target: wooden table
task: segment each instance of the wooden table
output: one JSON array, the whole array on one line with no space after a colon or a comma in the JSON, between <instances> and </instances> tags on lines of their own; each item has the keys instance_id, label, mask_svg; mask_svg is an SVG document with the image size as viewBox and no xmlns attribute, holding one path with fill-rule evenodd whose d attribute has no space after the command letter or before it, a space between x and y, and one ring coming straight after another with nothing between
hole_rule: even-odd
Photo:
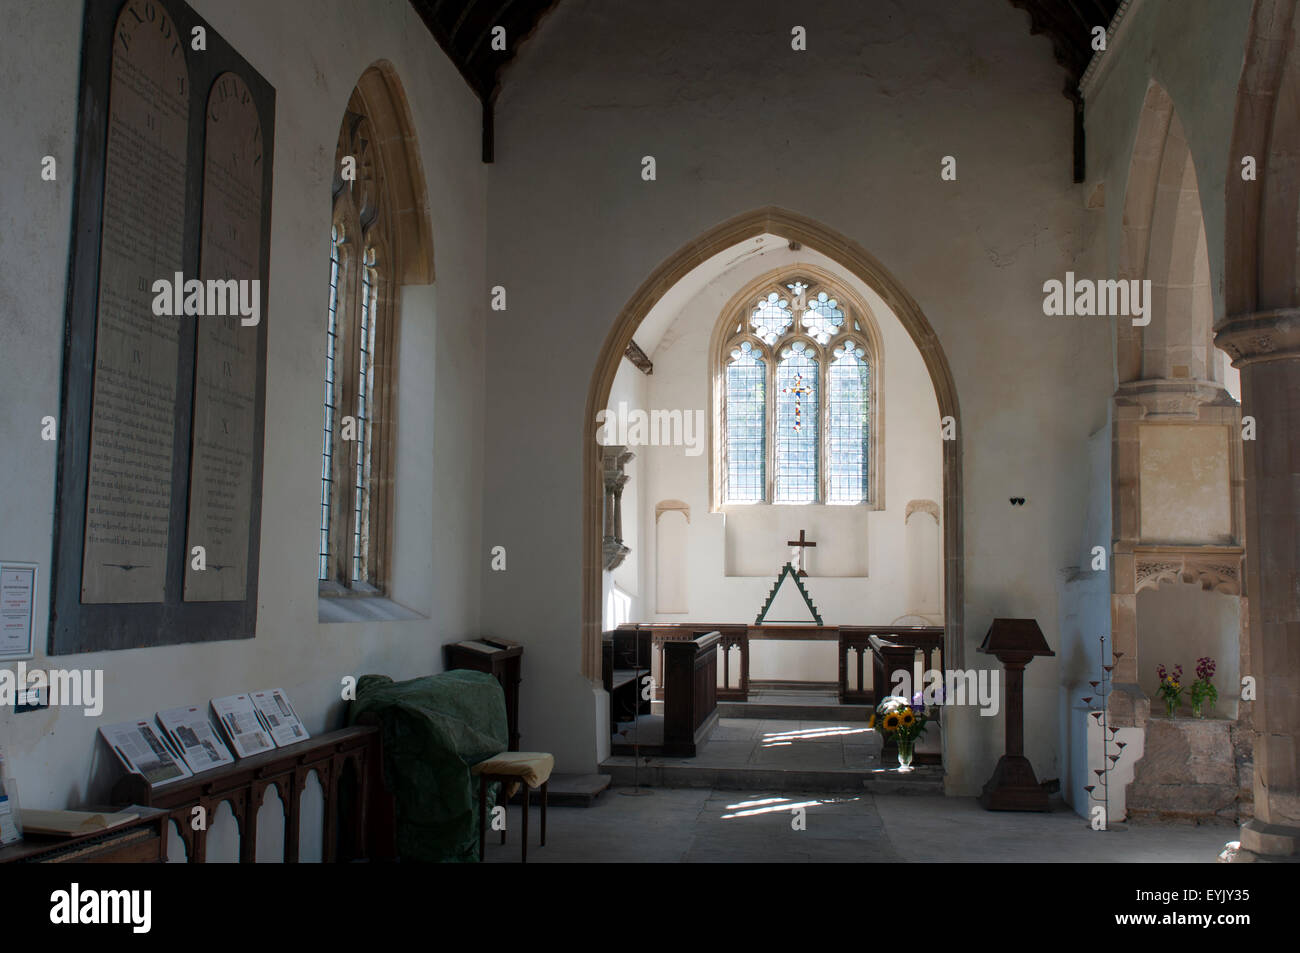
<instances>
[{"instance_id":1,"label":"wooden table","mask_svg":"<svg viewBox=\"0 0 1300 953\"><path fill-rule=\"evenodd\" d=\"M121 863L125 862L161 863L166 861L168 811L148 807L135 806L116 810L128 810L141 814L138 819L105 832L71 837L30 834L23 841L0 849L0 863Z\"/></svg>"}]
</instances>

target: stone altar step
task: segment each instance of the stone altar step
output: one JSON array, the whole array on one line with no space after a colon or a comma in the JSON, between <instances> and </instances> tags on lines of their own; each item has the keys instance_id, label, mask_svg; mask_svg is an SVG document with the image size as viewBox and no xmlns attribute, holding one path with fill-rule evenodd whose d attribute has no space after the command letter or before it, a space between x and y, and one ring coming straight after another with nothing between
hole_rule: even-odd
<instances>
[{"instance_id":1,"label":"stone altar step","mask_svg":"<svg viewBox=\"0 0 1300 953\"><path fill-rule=\"evenodd\" d=\"M548 786L548 806L575 807L590 807L597 797L611 786L611 777L606 774L557 774L551 776ZM535 793L533 799L535 804L537 797Z\"/></svg>"},{"instance_id":2,"label":"stone altar step","mask_svg":"<svg viewBox=\"0 0 1300 953\"><path fill-rule=\"evenodd\" d=\"M841 705L836 702L827 703L818 699L800 700L796 695L780 696L757 696L746 702L719 701L717 705L720 717L728 718L813 720L843 720L865 724L873 710L871 705Z\"/></svg>"},{"instance_id":3,"label":"stone altar step","mask_svg":"<svg viewBox=\"0 0 1300 953\"><path fill-rule=\"evenodd\" d=\"M609 758L599 767L612 778L614 786L630 787L635 783L642 787L679 788L710 788L730 790L789 790L836 793L908 794L942 796L944 792L942 767L923 764L907 773L879 766L860 768L788 768L752 766L729 766L692 762L700 759L643 758L638 768L631 757L618 756Z\"/></svg>"}]
</instances>

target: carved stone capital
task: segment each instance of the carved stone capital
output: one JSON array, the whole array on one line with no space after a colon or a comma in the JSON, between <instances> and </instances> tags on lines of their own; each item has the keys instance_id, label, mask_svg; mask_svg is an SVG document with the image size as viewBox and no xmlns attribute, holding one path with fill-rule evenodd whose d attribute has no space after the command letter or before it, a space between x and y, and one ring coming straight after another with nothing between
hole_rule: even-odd
<instances>
[{"instance_id":1,"label":"carved stone capital","mask_svg":"<svg viewBox=\"0 0 1300 953\"><path fill-rule=\"evenodd\" d=\"M1146 419L1167 417L1199 420L1204 416L1203 407L1237 407L1236 402L1221 383L1190 379L1139 379L1121 383L1115 393L1117 415L1125 418Z\"/></svg>"},{"instance_id":2,"label":"carved stone capital","mask_svg":"<svg viewBox=\"0 0 1300 953\"><path fill-rule=\"evenodd\" d=\"M1215 331L1215 343L1231 357L1233 366L1239 368L1250 364L1268 361L1300 359L1300 309L1279 309L1277 310L1230 316Z\"/></svg>"}]
</instances>

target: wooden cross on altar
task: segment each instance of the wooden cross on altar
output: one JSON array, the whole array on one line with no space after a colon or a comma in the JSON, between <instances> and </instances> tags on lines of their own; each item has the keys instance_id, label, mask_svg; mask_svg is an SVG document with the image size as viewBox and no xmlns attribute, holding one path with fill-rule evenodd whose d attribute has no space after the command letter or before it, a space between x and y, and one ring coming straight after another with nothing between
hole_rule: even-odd
<instances>
[{"instance_id":1,"label":"wooden cross on altar","mask_svg":"<svg viewBox=\"0 0 1300 953\"><path fill-rule=\"evenodd\" d=\"M799 576L806 577L807 573L803 566L804 549L811 547L815 548L817 544L811 541L807 541L805 537L805 530L801 529L799 539L787 541L787 545L795 548L792 560Z\"/></svg>"}]
</instances>

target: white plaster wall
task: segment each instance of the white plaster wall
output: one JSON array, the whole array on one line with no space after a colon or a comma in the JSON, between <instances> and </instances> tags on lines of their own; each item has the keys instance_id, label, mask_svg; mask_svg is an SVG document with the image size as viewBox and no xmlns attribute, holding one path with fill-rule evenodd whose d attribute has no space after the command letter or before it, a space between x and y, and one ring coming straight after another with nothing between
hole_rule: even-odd
<instances>
[{"instance_id":1,"label":"white plaster wall","mask_svg":"<svg viewBox=\"0 0 1300 953\"><path fill-rule=\"evenodd\" d=\"M688 0L642 6L566 0L538 27L497 104L497 160L490 197L489 281L511 287L510 316L489 328L485 533L514 540L521 577L484 579L484 627L528 636L532 691L525 689L522 712L537 744L557 753L561 770L591 770L597 735L581 666L580 486L584 405L597 353L618 311L656 266L707 229L736 214L769 204L788 207L851 237L876 255L918 302L936 331L952 368L964 427L966 630L968 666L991 662L974 651L994 616L1035 616L1053 645L1058 644L1056 572L1075 561L1088 485L1087 437L1104 422L1112 384L1110 331L1104 321L1043 318L1041 284L1073 267L1096 228L1085 221L1082 190L1071 185L1071 114L1047 40L1029 35L1025 14L1007 5L958 2L827 3L797 10L810 40L807 54L789 51L794 12L730 0L710 4L707 18ZM1002 748L1002 717L946 721L951 791L978 791ZM1026 751L1044 777L1057 776L1057 662L1041 658L1027 678ZM958 181L939 181L944 155L958 158ZM657 157L657 182L639 176L644 155ZM563 340L564 360L538 360L554 351ZM1010 508L1009 496L1026 496L1024 508ZM531 462L526 472L510 464L521 455Z\"/></svg>"},{"instance_id":2,"label":"white plaster wall","mask_svg":"<svg viewBox=\"0 0 1300 953\"><path fill-rule=\"evenodd\" d=\"M771 270L806 263L831 271L866 300L879 328L883 361L872 368L882 384L881 419L884 448L877 447L885 509L818 505L727 507L725 512L710 513L709 455L690 455L686 447L644 447L650 499L677 498L690 504L688 570L690 597L686 615L653 615L645 621L752 622L761 607L789 550L778 544L776 560L763 575L736 575L724 553L732 529L724 521L745 518L744 545L754 547L796 537L800 527L819 545L808 558L805 586L827 624L889 624L908 612L905 506L912 499L942 500L942 454L938 405L922 356L899 320L875 292L819 254L781 246L747 258L711 281L682 307L654 351L655 373L649 380L648 406L653 409L704 412L712 435L710 340L721 312L741 288ZM751 647L751 678L836 681L839 663L833 644L766 642ZM835 544L845 549L844 533L858 534L868 574L855 576L832 564ZM806 608L801 614L772 615L773 619L809 618ZM937 557L931 573L940 571Z\"/></svg>"},{"instance_id":3,"label":"white plaster wall","mask_svg":"<svg viewBox=\"0 0 1300 953\"><path fill-rule=\"evenodd\" d=\"M0 710L0 737L27 807L64 807L104 800L120 769L96 738L97 727L214 697L274 685L285 687L312 733L335 729L341 723L340 677L378 671L400 679L442 670L441 645L477 631L481 567L488 563L480 539L486 172L479 159L479 104L405 0L330 0L268 4L252 0L191 0L194 7L277 89L269 296L266 427L257 638L46 659L44 652L56 465L55 445L39 440L40 418L59 413L66 270L68 265L82 4L64 0L30 5L0 36L0 118L8 144L0 153L0 249L7 266L0 271L0 462L0 558L38 562L40 571L35 668L57 665L104 669L107 699L99 720L63 708L19 715ZM317 620L318 483L330 210L329 178L340 121L352 87L368 65L383 57L394 63L409 101L428 190L437 282L403 292L399 377L400 392L394 595L428 618L402 622L321 625ZM54 154L60 175L54 184L40 180L40 159Z\"/></svg>"},{"instance_id":4,"label":"white plaster wall","mask_svg":"<svg viewBox=\"0 0 1300 953\"><path fill-rule=\"evenodd\" d=\"M1098 698L1098 690L1088 683L1101 680L1102 664L1110 664L1111 561L1111 428L1108 422L1091 435L1088 443L1089 485L1085 522L1078 540L1076 565L1061 572L1059 585L1060 641L1056 647L1059 688L1060 733L1059 776L1063 797L1085 816L1090 805L1084 786L1095 782L1090 759L1101 755L1091 750L1088 724L1094 720L1087 713L1100 702L1083 703L1083 697ZM1093 547L1105 549L1104 568L1094 569Z\"/></svg>"}]
</instances>

